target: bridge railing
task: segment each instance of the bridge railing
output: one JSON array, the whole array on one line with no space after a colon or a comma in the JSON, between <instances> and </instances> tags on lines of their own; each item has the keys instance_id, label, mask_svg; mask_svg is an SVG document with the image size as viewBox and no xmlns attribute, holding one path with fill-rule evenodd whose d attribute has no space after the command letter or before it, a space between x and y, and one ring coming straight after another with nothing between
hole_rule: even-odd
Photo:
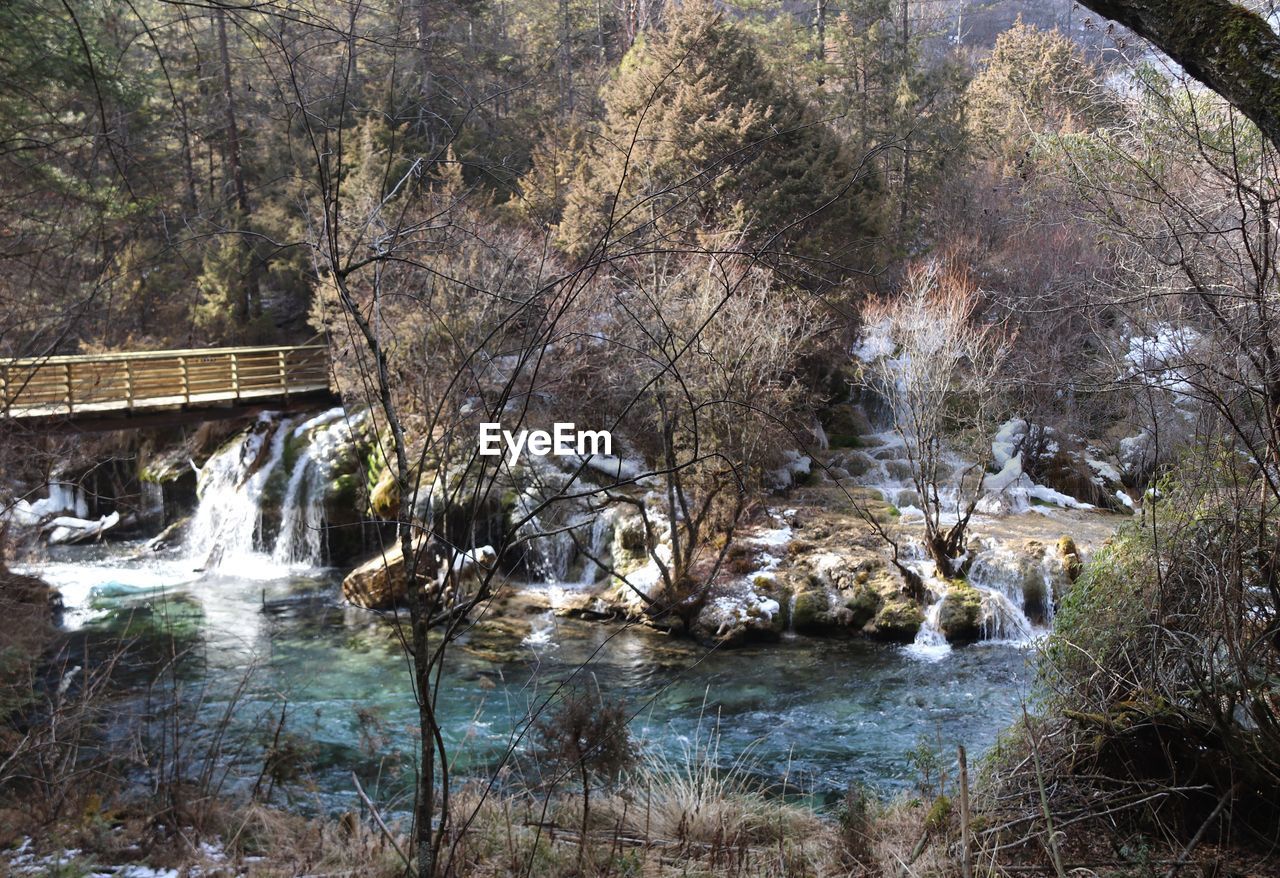
<instances>
[{"instance_id":1,"label":"bridge railing","mask_svg":"<svg viewBox=\"0 0 1280 878\"><path fill-rule=\"evenodd\" d=\"M217 348L0 360L0 391L4 417L21 417L247 399L277 396L327 389L329 380L327 349L323 344L302 346Z\"/></svg>"}]
</instances>

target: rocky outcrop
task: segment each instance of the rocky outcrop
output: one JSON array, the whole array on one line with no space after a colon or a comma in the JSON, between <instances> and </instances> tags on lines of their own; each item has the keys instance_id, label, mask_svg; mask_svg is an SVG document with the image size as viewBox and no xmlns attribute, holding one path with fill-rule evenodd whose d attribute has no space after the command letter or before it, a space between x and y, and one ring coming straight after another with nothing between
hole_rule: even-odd
<instances>
[{"instance_id":1,"label":"rocky outcrop","mask_svg":"<svg viewBox=\"0 0 1280 878\"><path fill-rule=\"evenodd\" d=\"M408 566L398 541L394 546L374 556L347 575L342 584L343 597L352 604L369 609L388 609L404 602L407 596ZM415 538L411 547L416 565L416 579L432 589L445 589L445 601L452 599L451 591L464 578L489 568L496 562L496 552L487 545L459 555L454 559L451 570L446 567L448 550L445 544L424 534Z\"/></svg>"},{"instance_id":2,"label":"rocky outcrop","mask_svg":"<svg viewBox=\"0 0 1280 878\"><path fill-rule=\"evenodd\" d=\"M907 597L903 577L883 556L878 546L865 540L850 540L848 535L819 527L807 529L801 550L794 555L788 564L795 593L791 624L796 633L822 635L859 634L896 642L910 642L923 621L923 614L918 605ZM806 541L813 537L819 538L817 546Z\"/></svg>"}]
</instances>

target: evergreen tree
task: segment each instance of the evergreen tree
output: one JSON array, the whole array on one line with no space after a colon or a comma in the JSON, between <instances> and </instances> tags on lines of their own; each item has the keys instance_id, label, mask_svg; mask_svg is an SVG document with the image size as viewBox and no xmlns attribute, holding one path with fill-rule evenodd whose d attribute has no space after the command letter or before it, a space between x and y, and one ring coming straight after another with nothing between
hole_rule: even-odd
<instances>
[{"instance_id":1,"label":"evergreen tree","mask_svg":"<svg viewBox=\"0 0 1280 878\"><path fill-rule=\"evenodd\" d=\"M559 243L575 256L589 253L601 236L625 249L694 246L710 229L739 231L752 244L824 260L825 266L850 263L859 247L878 232L878 190L840 138L769 74L749 38L724 18L710 0L691 0L669 14L664 30L636 44L603 94L606 112L569 187L559 231Z\"/></svg>"},{"instance_id":2,"label":"evergreen tree","mask_svg":"<svg viewBox=\"0 0 1280 878\"><path fill-rule=\"evenodd\" d=\"M998 38L991 54L968 89L969 131L982 152L1010 173L1023 166L1035 136L1076 133L1096 128L1119 116L1114 97L1099 81L1091 65L1070 38L1056 31L1043 31L1020 21Z\"/></svg>"}]
</instances>

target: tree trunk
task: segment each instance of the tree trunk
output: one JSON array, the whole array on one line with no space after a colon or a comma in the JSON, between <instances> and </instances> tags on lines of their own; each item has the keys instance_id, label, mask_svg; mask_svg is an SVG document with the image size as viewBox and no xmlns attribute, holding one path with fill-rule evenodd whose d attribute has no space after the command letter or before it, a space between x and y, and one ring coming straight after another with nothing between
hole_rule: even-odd
<instances>
[{"instance_id":1,"label":"tree trunk","mask_svg":"<svg viewBox=\"0 0 1280 878\"><path fill-rule=\"evenodd\" d=\"M1081 0L1082 4L1101 15L1114 19L1155 44L1194 77L1222 96L1258 125L1273 145L1280 147L1280 38L1264 18L1229 0Z\"/></svg>"},{"instance_id":2,"label":"tree trunk","mask_svg":"<svg viewBox=\"0 0 1280 878\"><path fill-rule=\"evenodd\" d=\"M580 871L582 868L587 842L587 835L589 827L589 773L586 762L586 755L582 754L579 760L579 767L583 788L583 807L580 843L577 864Z\"/></svg>"},{"instance_id":3,"label":"tree trunk","mask_svg":"<svg viewBox=\"0 0 1280 878\"><path fill-rule=\"evenodd\" d=\"M826 0L817 0L816 5L816 17L817 57L820 61L825 59L825 36L826 14Z\"/></svg>"},{"instance_id":4,"label":"tree trunk","mask_svg":"<svg viewBox=\"0 0 1280 878\"><path fill-rule=\"evenodd\" d=\"M419 73L419 98L418 117L419 127L423 135L427 136L429 144L435 144L430 135L435 127L430 121L430 105L432 100L433 86L431 52L430 10L427 0L417 0L417 30Z\"/></svg>"},{"instance_id":5,"label":"tree trunk","mask_svg":"<svg viewBox=\"0 0 1280 878\"><path fill-rule=\"evenodd\" d=\"M241 159L240 142L227 34L225 9L217 7L216 14L224 102L225 148L227 168L232 180L237 208L240 214L240 221L237 226L248 221L251 214L251 207ZM238 305L238 318L246 325L254 312L260 309L257 287L258 273L256 256L246 240L241 245L249 248L249 274L245 279Z\"/></svg>"},{"instance_id":6,"label":"tree trunk","mask_svg":"<svg viewBox=\"0 0 1280 878\"><path fill-rule=\"evenodd\" d=\"M225 138L228 167L231 174L237 206L247 217L250 212L250 203L241 160L239 134L226 26L226 12L219 6L216 12L218 32L219 49L222 68L222 80L224 103Z\"/></svg>"}]
</instances>

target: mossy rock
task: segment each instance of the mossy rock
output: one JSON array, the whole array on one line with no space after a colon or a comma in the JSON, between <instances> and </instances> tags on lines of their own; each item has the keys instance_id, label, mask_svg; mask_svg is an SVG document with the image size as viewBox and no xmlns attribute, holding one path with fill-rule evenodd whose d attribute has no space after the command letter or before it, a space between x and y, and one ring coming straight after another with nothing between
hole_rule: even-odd
<instances>
[{"instance_id":1,"label":"mossy rock","mask_svg":"<svg viewBox=\"0 0 1280 878\"><path fill-rule=\"evenodd\" d=\"M875 461L866 453L860 451L856 451L842 456L841 463L845 470L853 477L865 476L875 465Z\"/></svg>"},{"instance_id":2,"label":"mossy rock","mask_svg":"<svg viewBox=\"0 0 1280 878\"><path fill-rule=\"evenodd\" d=\"M1082 571L1082 558L1074 539L1069 535L1063 535L1057 542L1056 546L1058 555L1063 563L1068 578L1072 583L1077 579Z\"/></svg>"},{"instance_id":3,"label":"mossy rock","mask_svg":"<svg viewBox=\"0 0 1280 878\"><path fill-rule=\"evenodd\" d=\"M791 624L794 631L798 633L820 633L830 630L834 622L830 608L830 601L824 589L807 589L796 595L794 606L792 610Z\"/></svg>"},{"instance_id":4,"label":"mossy rock","mask_svg":"<svg viewBox=\"0 0 1280 878\"><path fill-rule=\"evenodd\" d=\"M919 606L901 596L885 601L876 614L872 623L872 634L879 639L899 643L909 643L913 641L924 621L924 616Z\"/></svg>"},{"instance_id":5,"label":"mossy rock","mask_svg":"<svg viewBox=\"0 0 1280 878\"><path fill-rule=\"evenodd\" d=\"M370 507L375 515L386 520L393 520L398 517L400 500L399 489L392 471L388 468L382 470L370 493Z\"/></svg>"},{"instance_id":6,"label":"mossy rock","mask_svg":"<svg viewBox=\"0 0 1280 878\"><path fill-rule=\"evenodd\" d=\"M861 629L874 618L884 602L882 596L874 589L865 585L861 585L855 590L854 594L845 601L844 606L852 614L849 623L852 628Z\"/></svg>"},{"instance_id":7,"label":"mossy rock","mask_svg":"<svg viewBox=\"0 0 1280 878\"><path fill-rule=\"evenodd\" d=\"M854 438L874 432L868 419L862 408L855 404L847 403L841 405L837 405L830 408L823 419L824 427L828 435L832 440L835 436ZM858 447L854 445L844 447Z\"/></svg>"},{"instance_id":8,"label":"mossy rock","mask_svg":"<svg viewBox=\"0 0 1280 878\"><path fill-rule=\"evenodd\" d=\"M980 593L966 581L956 579L950 585L943 599L939 614L938 625L949 643L972 643L981 638L981 618L982 610Z\"/></svg>"},{"instance_id":9,"label":"mossy rock","mask_svg":"<svg viewBox=\"0 0 1280 878\"><path fill-rule=\"evenodd\" d=\"M889 459L884 461L884 465L887 475L891 478L901 482L908 482L912 480L913 474L913 469L910 461L899 459Z\"/></svg>"}]
</instances>

